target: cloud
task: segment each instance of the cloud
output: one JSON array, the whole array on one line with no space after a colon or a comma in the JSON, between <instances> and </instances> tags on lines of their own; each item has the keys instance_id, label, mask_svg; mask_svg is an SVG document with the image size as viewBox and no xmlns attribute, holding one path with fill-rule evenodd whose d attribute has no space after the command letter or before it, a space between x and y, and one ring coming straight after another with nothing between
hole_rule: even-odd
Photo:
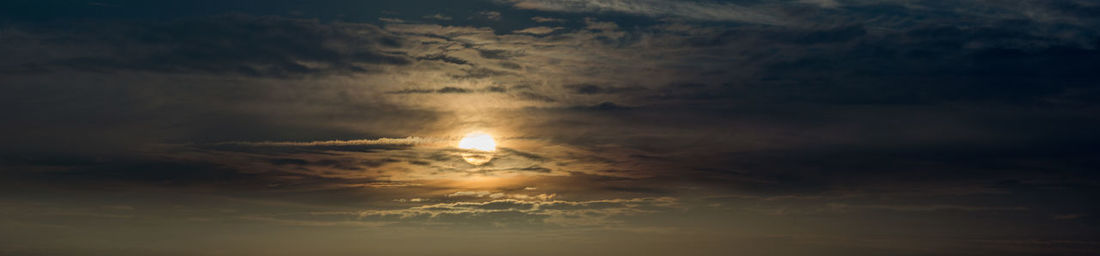
<instances>
[{"instance_id":1,"label":"cloud","mask_svg":"<svg viewBox=\"0 0 1100 256\"><path fill-rule=\"evenodd\" d=\"M586 27L584 28L592 30L611 31L618 30L619 28L618 24L611 22L601 22L596 20L592 18L585 18Z\"/></svg>"},{"instance_id":2,"label":"cloud","mask_svg":"<svg viewBox=\"0 0 1100 256\"><path fill-rule=\"evenodd\" d=\"M522 151L510 148L504 148L498 148L498 150L504 153L516 155L527 159L539 162L544 162L549 160L548 158L541 155L535 153Z\"/></svg>"},{"instance_id":3,"label":"cloud","mask_svg":"<svg viewBox=\"0 0 1100 256\"><path fill-rule=\"evenodd\" d=\"M782 20L756 9L729 3L657 0L597 0L593 1L571 0L504 0L504 2L512 4L515 8L567 12L589 12L593 13L614 12L657 17L664 16L680 17L700 20L723 21L735 21L765 24L783 24Z\"/></svg>"},{"instance_id":4,"label":"cloud","mask_svg":"<svg viewBox=\"0 0 1100 256\"><path fill-rule=\"evenodd\" d=\"M388 92L394 94L432 94L430 93L445 94L457 93L460 94L469 93L473 92L472 90L463 88L451 87L445 87L433 90L429 89L407 89Z\"/></svg>"},{"instance_id":5,"label":"cloud","mask_svg":"<svg viewBox=\"0 0 1100 256\"><path fill-rule=\"evenodd\" d=\"M387 92L391 94L457 94L480 93L504 93L508 92L508 88L501 86L490 86L482 88L466 88L452 87L448 86L437 89L405 89Z\"/></svg>"},{"instance_id":6,"label":"cloud","mask_svg":"<svg viewBox=\"0 0 1100 256\"><path fill-rule=\"evenodd\" d=\"M1023 207L991 207L960 205L860 205L838 204L830 204L829 207L842 211L850 209L877 210L884 210L908 212L939 211L1025 211L1030 209Z\"/></svg>"},{"instance_id":7,"label":"cloud","mask_svg":"<svg viewBox=\"0 0 1100 256\"><path fill-rule=\"evenodd\" d=\"M430 201L430 199L420 198L411 198L409 199L401 198L399 199L394 199L395 202L408 203L418 203L423 202Z\"/></svg>"},{"instance_id":8,"label":"cloud","mask_svg":"<svg viewBox=\"0 0 1100 256\"><path fill-rule=\"evenodd\" d=\"M434 54L430 55L421 57L417 57L418 60L423 60L440 61L453 64L461 65L465 65L469 64L469 61L460 58L449 56L442 54Z\"/></svg>"},{"instance_id":9,"label":"cloud","mask_svg":"<svg viewBox=\"0 0 1100 256\"><path fill-rule=\"evenodd\" d=\"M518 92L517 97L521 99L542 102L556 102L557 100L549 96L539 94L531 92Z\"/></svg>"},{"instance_id":10,"label":"cloud","mask_svg":"<svg viewBox=\"0 0 1100 256\"><path fill-rule=\"evenodd\" d=\"M320 141L298 142L279 142L273 141L251 142L223 142L212 144L215 145L230 145L253 146L271 146L294 147L338 146L376 145L411 145L431 143L439 143L449 140L433 138L410 137L404 138L387 138L369 139L347 140L334 140Z\"/></svg>"},{"instance_id":11,"label":"cloud","mask_svg":"<svg viewBox=\"0 0 1100 256\"><path fill-rule=\"evenodd\" d=\"M32 35L46 38L55 37L82 36L87 40L75 47L95 47L103 50L88 52L74 51L35 56L6 67L0 62L0 72L20 72L66 68L89 71L108 72L116 70L137 70L170 73L195 73L230 74L263 77L297 77L311 75L344 74L367 72L377 65L408 65L410 59L389 50L401 46L401 40L372 25L339 23L327 24L309 20L231 15L164 23L128 24L112 29L107 28L117 25L105 25L98 28L105 31L58 31L59 35Z\"/></svg>"},{"instance_id":12,"label":"cloud","mask_svg":"<svg viewBox=\"0 0 1100 256\"><path fill-rule=\"evenodd\" d=\"M672 210L677 204L677 199L668 197L659 198L640 198L579 201L545 200L532 201L512 199L498 199L482 202L460 202L431 204L395 210L364 210L356 213L360 220L371 222L378 221L395 221L415 223L427 223L475 225L532 225L550 227L580 226L607 227L621 223L613 219L626 216L652 214Z\"/></svg>"},{"instance_id":13,"label":"cloud","mask_svg":"<svg viewBox=\"0 0 1100 256\"><path fill-rule=\"evenodd\" d=\"M483 49L477 49L478 55L483 58L490 59L506 60L518 57L522 57L524 55L521 50L520 52L514 51L505 50Z\"/></svg>"},{"instance_id":14,"label":"cloud","mask_svg":"<svg viewBox=\"0 0 1100 256\"><path fill-rule=\"evenodd\" d=\"M461 88L451 87L445 87L435 91L438 93L467 93L471 92L470 90Z\"/></svg>"},{"instance_id":15,"label":"cloud","mask_svg":"<svg viewBox=\"0 0 1100 256\"><path fill-rule=\"evenodd\" d=\"M545 23L554 22L558 23L565 22L567 21L565 19L553 18L537 16L535 16L530 19L538 23Z\"/></svg>"},{"instance_id":16,"label":"cloud","mask_svg":"<svg viewBox=\"0 0 1100 256\"><path fill-rule=\"evenodd\" d=\"M563 87L570 89L577 94L615 94L633 92L637 91L642 90L642 88L636 87L620 87L606 86L591 84L570 84Z\"/></svg>"},{"instance_id":17,"label":"cloud","mask_svg":"<svg viewBox=\"0 0 1100 256\"><path fill-rule=\"evenodd\" d=\"M582 106L574 107L574 109L581 110L603 111L624 110L632 109L629 107L616 104L612 102L604 102L589 106Z\"/></svg>"},{"instance_id":18,"label":"cloud","mask_svg":"<svg viewBox=\"0 0 1100 256\"><path fill-rule=\"evenodd\" d=\"M550 27L540 26L538 27L533 27L527 28L520 30L513 31L513 33L524 34L544 35L552 33L558 30L565 29L562 27Z\"/></svg>"},{"instance_id":19,"label":"cloud","mask_svg":"<svg viewBox=\"0 0 1100 256\"><path fill-rule=\"evenodd\" d=\"M482 11L478 13L478 14L485 19L494 21L498 21L500 20L502 15L500 12L494 11Z\"/></svg>"},{"instance_id":20,"label":"cloud","mask_svg":"<svg viewBox=\"0 0 1100 256\"><path fill-rule=\"evenodd\" d=\"M803 3L816 5L825 8L837 8L841 6L842 5L835 0L800 0L799 2Z\"/></svg>"},{"instance_id":21,"label":"cloud","mask_svg":"<svg viewBox=\"0 0 1100 256\"><path fill-rule=\"evenodd\" d=\"M380 17L379 20L384 22L391 23L405 23L406 21L402 19L394 18L392 18Z\"/></svg>"},{"instance_id":22,"label":"cloud","mask_svg":"<svg viewBox=\"0 0 1100 256\"><path fill-rule=\"evenodd\" d=\"M510 194L502 192L478 191L458 191L445 196L448 197L463 197L484 198L497 199L510 198L519 200L536 201L545 201L553 199L557 194L539 194L535 195L523 194Z\"/></svg>"},{"instance_id":23,"label":"cloud","mask_svg":"<svg viewBox=\"0 0 1100 256\"><path fill-rule=\"evenodd\" d=\"M446 195L449 197L483 197L491 194L487 191L459 191L454 193Z\"/></svg>"},{"instance_id":24,"label":"cloud","mask_svg":"<svg viewBox=\"0 0 1100 256\"><path fill-rule=\"evenodd\" d=\"M423 18L427 19L431 19L443 21L448 21L453 19L452 17L436 13L437 14L423 16Z\"/></svg>"}]
</instances>

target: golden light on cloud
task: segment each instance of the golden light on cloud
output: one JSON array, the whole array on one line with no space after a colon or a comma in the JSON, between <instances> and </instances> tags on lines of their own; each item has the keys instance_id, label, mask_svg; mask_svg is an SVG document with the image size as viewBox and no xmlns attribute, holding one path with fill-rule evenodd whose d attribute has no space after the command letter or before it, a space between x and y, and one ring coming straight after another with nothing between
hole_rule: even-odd
<instances>
[{"instance_id":1,"label":"golden light on cloud","mask_svg":"<svg viewBox=\"0 0 1100 256\"><path fill-rule=\"evenodd\" d=\"M479 132L475 132L466 135L464 138L459 141L458 148L469 151L462 154L463 159L469 163L475 165L481 165L491 161L493 156L492 154L496 149L496 143L492 136L486 133Z\"/></svg>"}]
</instances>

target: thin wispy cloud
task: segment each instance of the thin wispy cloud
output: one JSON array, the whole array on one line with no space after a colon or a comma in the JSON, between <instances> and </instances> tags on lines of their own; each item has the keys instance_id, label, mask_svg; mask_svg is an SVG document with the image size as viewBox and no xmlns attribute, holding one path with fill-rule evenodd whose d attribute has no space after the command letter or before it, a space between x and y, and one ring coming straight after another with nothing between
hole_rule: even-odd
<instances>
[{"instance_id":1,"label":"thin wispy cloud","mask_svg":"<svg viewBox=\"0 0 1100 256\"><path fill-rule=\"evenodd\" d=\"M403 138L387 138L369 139L347 140L332 140L318 141L296 142L286 142L270 141L250 142L236 141L215 143L212 145L230 145L253 146L281 146L300 147L323 146L344 146L367 145L406 145L429 144L441 143L454 141L453 139L412 137L407 137Z\"/></svg>"},{"instance_id":2,"label":"thin wispy cloud","mask_svg":"<svg viewBox=\"0 0 1100 256\"><path fill-rule=\"evenodd\" d=\"M768 9L764 8L752 8L730 3L682 1L662 0L501 0L517 8L550 11L590 13L600 13L609 12L658 17L676 17L700 20L719 21L734 21L758 24L781 25L788 22L781 18L767 13Z\"/></svg>"}]
</instances>

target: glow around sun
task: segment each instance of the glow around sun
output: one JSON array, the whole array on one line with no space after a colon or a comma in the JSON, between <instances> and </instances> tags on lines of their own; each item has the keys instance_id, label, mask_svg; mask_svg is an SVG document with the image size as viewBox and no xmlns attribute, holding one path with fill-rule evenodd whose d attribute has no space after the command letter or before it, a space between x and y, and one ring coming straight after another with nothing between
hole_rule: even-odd
<instances>
[{"instance_id":1,"label":"glow around sun","mask_svg":"<svg viewBox=\"0 0 1100 256\"><path fill-rule=\"evenodd\" d=\"M493 152L496 148L496 144L491 135L480 132L475 132L466 135L464 138L459 141L458 148L466 150L468 151L461 154L462 158L467 162L473 165L481 165L487 163L493 159Z\"/></svg>"},{"instance_id":2,"label":"glow around sun","mask_svg":"<svg viewBox=\"0 0 1100 256\"><path fill-rule=\"evenodd\" d=\"M495 141L491 135L485 133L479 132L475 132L473 133L467 134L464 138L459 141L458 148L462 149L484 151L495 151L496 147Z\"/></svg>"}]
</instances>

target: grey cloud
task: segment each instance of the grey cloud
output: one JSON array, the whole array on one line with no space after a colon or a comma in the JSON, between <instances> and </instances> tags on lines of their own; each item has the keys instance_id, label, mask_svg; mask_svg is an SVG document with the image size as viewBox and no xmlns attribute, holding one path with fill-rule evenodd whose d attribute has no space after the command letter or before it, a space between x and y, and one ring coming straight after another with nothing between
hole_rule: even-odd
<instances>
[{"instance_id":1,"label":"grey cloud","mask_svg":"<svg viewBox=\"0 0 1100 256\"><path fill-rule=\"evenodd\" d=\"M441 139L410 137L406 138L391 138L348 140L337 140L293 142L259 141L252 142L242 141L191 144L183 146L191 147L195 149L270 155L281 155L298 153L321 154L325 151L372 152L407 149L420 144L440 143Z\"/></svg>"},{"instance_id":2,"label":"grey cloud","mask_svg":"<svg viewBox=\"0 0 1100 256\"><path fill-rule=\"evenodd\" d=\"M549 160L545 157L537 154L536 153L526 152L514 149L508 148L499 148L498 150L509 154L513 154L519 156L532 160L542 162Z\"/></svg>"},{"instance_id":3,"label":"grey cloud","mask_svg":"<svg viewBox=\"0 0 1100 256\"><path fill-rule=\"evenodd\" d=\"M497 86L493 86L487 87L480 89L473 89L454 87L448 87L450 86L437 89L405 89L396 91L392 91L388 93L395 94L457 94L480 93L504 93L508 91L505 87Z\"/></svg>"},{"instance_id":4,"label":"grey cloud","mask_svg":"<svg viewBox=\"0 0 1100 256\"><path fill-rule=\"evenodd\" d=\"M551 169L539 166L529 166L531 167L515 168L509 170L512 170L524 172L548 173L550 173L553 171Z\"/></svg>"},{"instance_id":5,"label":"grey cloud","mask_svg":"<svg viewBox=\"0 0 1100 256\"><path fill-rule=\"evenodd\" d=\"M295 140L304 141L344 138L384 137L383 126L393 126L403 122L373 122L383 120L434 120L435 112L398 108L386 102L361 100L363 95L321 80L258 81L247 78L230 79L223 77L180 77L158 73L128 73L110 74L60 71L51 75L27 74L8 76L0 94L5 106L2 119L6 126L0 151L73 152L127 152L163 143L178 144L235 141ZM353 130L341 127L333 122L362 122L372 120ZM377 132L365 132L364 127Z\"/></svg>"},{"instance_id":6,"label":"grey cloud","mask_svg":"<svg viewBox=\"0 0 1100 256\"><path fill-rule=\"evenodd\" d=\"M535 16L530 19L533 21L539 23L558 22L556 23L566 22L566 20L557 18L543 17L539 16Z\"/></svg>"},{"instance_id":7,"label":"grey cloud","mask_svg":"<svg viewBox=\"0 0 1100 256\"><path fill-rule=\"evenodd\" d=\"M396 18L392 18L380 17L379 20L384 22L391 23L403 23L406 21L401 19Z\"/></svg>"},{"instance_id":8,"label":"grey cloud","mask_svg":"<svg viewBox=\"0 0 1100 256\"><path fill-rule=\"evenodd\" d=\"M812 0L771 2L765 1L686 1L664 0L605 0L593 1L571 0L497 0L517 8L574 13L619 13L655 17L669 17L689 20L739 22L754 24L800 27L854 20L868 20L876 17L891 17L888 26L904 25L909 21L920 21L924 19L954 18L967 21L1023 19L1049 23L1086 24L1095 25L1097 5L1086 1L1063 0L1051 1L1018 0L996 1L955 0L951 1L861 1Z\"/></svg>"},{"instance_id":9,"label":"grey cloud","mask_svg":"<svg viewBox=\"0 0 1100 256\"><path fill-rule=\"evenodd\" d=\"M522 69L524 67L519 64L512 62L501 62L499 63L498 63L501 67L509 69L518 70Z\"/></svg>"},{"instance_id":10,"label":"grey cloud","mask_svg":"<svg viewBox=\"0 0 1100 256\"><path fill-rule=\"evenodd\" d=\"M460 74L452 75L453 78L460 79L477 79L493 77L499 76L503 76L514 75L513 73L505 71L491 69L489 68L472 68L463 70L464 74Z\"/></svg>"},{"instance_id":11,"label":"grey cloud","mask_svg":"<svg viewBox=\"0 0 1100 256\"><path fill-rule=\"evenodd\" d=\"M699 2L655 0L602 0L592 1L570 0L503 0L517 8L567 12L614 12L650 16L672 16L702 20L725 21L735 21L766 24L780 24L784 21L760 10L731 3Z\"/></svg>"},{"instance_id":12,"label":"grey cloud","mask_svg":"<svg viewBox=\"0 0 1100 256\"><path fill-rule=\"evenodd\" d=\"M334 146L357 145L411 145L425 143L437 143L444 140L440 139L413 137L407 137L405 138L389 138L369 139L347 140L334 140L320 141L298 142L278 142L274 141L252 142L223 142L212 144L215 145L231 145L254 146L282 146L293 147Z\"/></svg>"},{"instance_id":13,"label":"grey cloud","mask_svg":"<svg viewBox=\"0 0 1100 256\"><path fill-rule=\"evenodd\" d=\"M613 22L602 22L592 18L587 18L584 20L586 25L585 28L591 30L610 31L619 30L619 25Z\"/></svg>"},{"instance_id":14,"label":"grey cloud","mask_svg":"<svg viewBox=\"0 0 1100 256\"><path fill-rule=\"evenodd\" d=\"M500 20L502 15L500 12L494 11L482 11L478 13L482 18L489 20L495 21L499 21Z\"/></svg>"},{"instance_id":15,"label":"grey cloud","mask_svg":"<svg viewBox=\"0 0 1100 256\"><path fill-rule=\"evenodd\" d=\"M452 17L437 13L432 15L426 15L422 17L426 19L431 19L443 21L448 21L453 19Z\"/></svg>"},{"instance_id":16,"label":"grey cloud","mask_svg":"<svg viewBox=\"0 0 1100 256\"><path fill-rule=\"evenodd\" d=\"M638 91L643 90L643 88L637 87L624 87L606 86L591 84L572 84L564 86L564 87L571 90L577 94L614 94L634 92Z\"/></svg>"},{"instance_id":17,"label":"grey cloud","mask_svg":"<svg viewBox=\"0 0 1100 256\"><path fill-rule=\"evenodd\" d=\"M30 35L38 40L60 42L63 37L80 36L81 44L67 47L99 48L95 51L59 53L40 55L1 68L10 72L19 72L63 68L102 72L117 70L137 70L172 73L198 73L229 74L264 77L290 77L306 75L341 74L367 72L373 69L370 65L409 65L410 60L390 49L401 46L401 40L372 25L337 23L326 24L315 21L265 17L237 16L222 16L214 18L193 19L169 23L153 23L146 25L124 25L110 29L99 27L100 31L52 31L48 33ZM49 59L41 59L46 56L55 56Z\"/></svg>"},{"instance_id":18,"label":"grey cloud","mask_svg":"<svg viewBox=\"0 0 1100 256\"><path fill-rule=\"evenodd\" d=\"M470 63L468 61L460 58L449 56L442 54L435 54L416 58L419 60L425 60L440 61L453 64L462 65L466 65Z\"/></svg>"},{"instance_id":19,"label":"grey cloud","mask_svg":"<svg viewBox=\"0 0 1100 256\"><path fill-rule=\"evenodd\" d=\"M541 102L556 102L557 100L551 97L531 92L520 92L516 95L521 99Z\"/></svg>"},{"instance_id":20,"label":"grey cloud","mask_svg":"<svg viewBox=\"0 0 1100 256\"><path fill-rule=\"evenodd\" d=\"M488 59L494 59L505 60L510 59L514 57L523 56L522 52L517 52L505 50L483 49L477 49L480 57Z\"/></svg>"},{"instance_id":21,"label":"grey cloud","mask_svg":"<svg viewBox=\"0 0 1100 256\"><path fill-rule=\"evenodd\" d=\"M454 87L445 87L435 91L438 93L470 93L471 91L467 89L460 88Z\"/></svg>"},{"instance_id":22,"label":"grey cloud","mask_svg":"<svg viewBox=\"0 0 1100 256\"><path fill-rule=\"evenodd\" d=\"M612 102L603 102L598 104L590 106L585 106L575 107L578 109L584 110L605 111L620 110L624 110L631 109L631 107L624 106L616 104Z\"/></svg>"},{"instance_id":23,"label":"grey cloud","mask_svg":"<svg viewBox=\"0 0 1100 256\"><path fill-rule=\"evenodd\" d=\"M837 204L830 204L830 207L842 211L851 209L870 210L883 210L909 212L936 211L1025 211L1029 209L1025 207L991 207L960 205L859 205Z\"/></svg>"},{"instance_id":24,"label":"grey cloud","mask_svg":"<svg viewBox=\"0 0 1100 256\"><path fill-rule=\"evenodd\" d=\"M356 213L362 221L392 220L406 222L418 222L452 224L467 224L490 225L494 224L531 225L546 227L586 226L602 227L613 227L618 222L609 219L627 216L651 214L672 210L677 204L676 198L661 197L653 198L614 199L585 201L563 201L559 200L533 201L510 199L502 199L479 202L462 202L431 204L396 210L366 210ZM514 218L499 219L502 216L513 216Z\"/></svg>"},{"instance_id":25,"label":"grey cloud","mask_svg":"<svg viewBox=\"0 0 1100 256\"><path fill-rule=\"evenodd\" d=\"M404 90L392 91L388 93L399 94L421 94L434 93L438 90L426 89L402 89Z\"/></svg>"},{"instance_id":26,"label":"grey cloud","mask_svg":"<svg viewBox=\"0 0 1100 256\"><path fill-rule=\"evenodd\" d=\"M513 31L513 33L526 34L540 35L544 35L552 33L559 30L564 29L563 27L550 27L541 26L537 27L533 27L527 28L520 30Z\"/></svg>"},{"instance_id":27,"label":"grey cloud","mask_svg":"<svg viewBox=\"0 0 1100 256\"><path fill-rule=\"evenodd\" d=\"M825 8L836 8L841 6L841 4L835 0L802 0L798 2L816 5Z\"/></svg>"}]
</instances>

